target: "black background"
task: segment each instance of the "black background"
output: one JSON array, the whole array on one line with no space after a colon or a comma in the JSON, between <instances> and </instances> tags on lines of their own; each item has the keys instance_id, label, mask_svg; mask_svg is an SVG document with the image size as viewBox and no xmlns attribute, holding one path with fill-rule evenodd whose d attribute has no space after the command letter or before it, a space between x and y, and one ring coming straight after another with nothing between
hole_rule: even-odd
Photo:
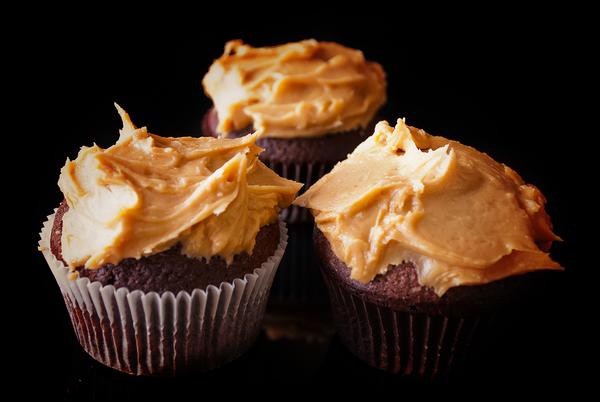
<instances>
[{"instance_id":1,"label":"black background","mask_svg":"<svg viewBox=\"0 0 600 402\"><path fill-rule=\"evenodd\" d=\"M330 384L338 387L371 386L418 390L432 385L393 379L362 367L334 340L324 362L312 366L310 346L287 345L269 346L263 341L238 363L200 378L173 380L146 380L117 375L90 362L77 345L57 287L36 246L41 223L62 198L56 182L66 157L75 158L80 145L110 146L118 137L119 119L112 103L116 101L130 113L134 123L162 136L198 135L202 115L211 104L201 89L201 80L212 60L220 55L225 42L236 37L257 46L310 38L335 41L364 51L366 58L380 62L388 74L388 102L383 115L390 121L406 116L408 123L476 147L518 171L526 181L536 184L548 198L547 209L563 242L555 245L551 254L567 268L563 288L535 326L511 339L509 357L475 377L475 383L501 388L527 386L533 389L567 388L587 376L582 364L588 358L586 297L581 278L586 275L582 251L581 213L585 213L583 160L589 149L586 135L578 124L584 113L574 91L586 86L584 54L580 47L586 34L563 23L573 16L516 13L493 20L494 13L482 13L476 18L432 20L391 11L389 15L306 17L292 22L274 18L264 22L202 18L195 23L174 29L144 20L113 21L91 26L85 23L71 24L55 23L41 31L28 49L24 65L26 94L26 115L13 137L31 153L29 169L22 169L27 178L27 238L29 297L19 305L15 338L20 341L18 363L35 376L35 386L24 388L26 393L40 391L50 400L67 396L89 400L94 395L101 400L114 395L150 396L179 394L200 395L197 387L260 384ZM453 386L474 385L469 380Z\"/></svg>"}]
</instances>

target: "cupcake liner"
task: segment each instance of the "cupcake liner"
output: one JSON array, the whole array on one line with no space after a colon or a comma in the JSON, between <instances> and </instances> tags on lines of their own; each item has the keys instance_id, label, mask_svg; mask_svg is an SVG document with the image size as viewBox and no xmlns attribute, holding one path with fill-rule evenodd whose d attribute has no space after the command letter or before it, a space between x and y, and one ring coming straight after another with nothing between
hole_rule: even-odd
<instances>
[{"instance_id":1,"label":"cupcake liner","mask_svg":"<svg viewBox=\"0 0 600 402\"><path fill-rule=\"evenodd\" d=\"M310 223L292 224L288 226L289 236L288 246L274 281L271 291L269 305L284 305L323 306L328 304L327 293L317 266L313 248L312 235L314 224Z\"/></svg>"},{"instance_id":2,"label":"cupcake liner","mask_svg":"<svg viewBox=\"0 0 600 402\"><path fill-rule=\"evenodd\" d=\"M287 164L267 159L263 161L267 166L279 175L288 179L303 183L304 185L298 194L299 195L308 189L317 181L334 167L335 162L296 163ZM312 222L312 216L308 209L294 205L292 205L281 211L280 216L285 222L294 224L297 223Z\"/></svg>"},{"instance_id":3,"label":"cupcake liner","mask_svg":"<svg viewBox=\"0 0 600 402\"><path fill-rule=\"evenodd\" d=\"M216 286L210 285L205 289L195 289L190 293L182 290L176 294L168 291L162 294L104 286L99 282L90 282L89 278L68 279L69 269L56 259L50 250L50 236L55 214L49 216L42 229L39 246L60 288L78 340L86 352L96 360L112 368L135 375L174 375L189 371L213 369L236 358L251 346L259 334L271 285L287 244L287 230L284 222L280 221L280 242L274 254L251 274Z\"/></svg>"},{"instance_id":4,"label":"cupcake liner","mask_svg":"<svg viewBox=\"0 0 600 402\"><path fill-rule=\"evenodd\" d=\"M480 342L485 337L493 317L485 315L480 315L460 317L396 311L388 307L377 305L359 297L322 270L330 297L334 322L342 342L357 357L372 366L389 372L422 378L435 378L446 377L462 373L468 360L479 351Z\"/></svg>"}]
</instances>

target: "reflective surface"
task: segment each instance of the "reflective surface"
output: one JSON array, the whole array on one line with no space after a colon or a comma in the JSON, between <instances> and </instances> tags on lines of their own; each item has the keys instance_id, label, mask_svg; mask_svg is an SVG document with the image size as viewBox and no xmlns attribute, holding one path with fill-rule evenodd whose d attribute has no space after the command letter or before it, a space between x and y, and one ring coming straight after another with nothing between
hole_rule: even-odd
<instances>
[{"instance_id":1,"label":"reflective surface","mask_svg":"<svg viewBox=\"0 0 600 402\"><path fill-rule=\"evenodd\" d=\"M335 333L326 297L322 304L280 300L287 290L275 287L279 300L272 299L264 323L263 331L253 347L244 355L230 364L209 372L193 374L176 378L153 378L135 377L112 370L94 361L77 344L71 332L67 334L69 342L64 351L65 361L60 362L65 385L55 384L54 391L66 400L114 400L126 397L141 398L171 397L201 394L203 390L218 387L229 390L258 385L312 385L374 387L405 392L436 389L460 389L464 386L499 387L508 381L519 386L536 387L558 378L563 381L568 373L564 364L567 360L566 349L560 342L565 327L556 323L568 324L565 311L557 304L550 310L532 306L519 317L509 317L510 330L482 355L472 357L465 371L454 377L434 381L414 379L389 374L372 368L360 361L346 349ZM282 277L289 274L290 260L280 268ZM316 281L318 276L316 271L309 275ZM313 265L303 267L308 270L317 270Z\"/></svg>"},{"instance_id":2,"label":"reflective surface","mask_svg":"<svg viewBox=\"0 0 600 402\"><path fill-rule=\"evenodd\" d=\"M3 328L13 340L4 346L16 356L5 364L19 383L21 395L40 394L39 400L90 400L175 398L200 399L209 391L252 391L252 385L265 394L279 385L291 385L279 396L314 390L313 384L326 385L338 391L378 387L396 390L395 400L405 396L407 390L429 390L433 384L396 377L371 369L353 357L333 334L318 342L281 336L285 313L277 311L278 340L271 340L264 333L247 355L216 371L183 378L136 378L109 370L90 359L76 342L58 287L36 247L38 232L45 216L62 200L55 182L67 156L74 157L82 144L113 144L118 126L111 102L117 101L155 132L165 135L198 135L202 115L211 105L200 89L201 78L226 41L237 37L258 46L312 37L335 41L364 50L366 57L381 63L389 74L389 101L382 114L390 122L401 116L435 134L442 134L489 153L521 173L526 180L538 184L549 200L548 206L558 234L566 240L553 250L553 256L567 268L563 285L552 302L523 322L514 322L514 331L461 380L433 385L443 388L482 385L487 395L503 389L511 392L523 385L535 391L569 387L590 375L597 339L591 339L590 324L597 314L586 311L598 303L587 274L596 269L585 261L582 249L594 197L572 190L589 187L589 171L576 166L586 146L576 146L566 152L564 135L587 141L589 134L575 129L584 111L565 109L565 103L573 103L575 96L563 96L561 88L587 88L587 83L577 83L583 64L574 62L574 40L568 40L568 30L558 28L554 21L518 13L523 22L506 21L484 33L488 20L469 19L479 25L458 33L461 23L448 17L449 26L435 32L436 21L399 16L400 24L415 22L415 27L399 28L397 23L363 15L340 18L311 16L310 23L304 17L295 23L270 21L267 29L250 22L224 24L220 15L205 18L184 36L166 38L167 29L115 29L116 24L76 29L47 17L48 26L36 38L36 47L22 47L31 57L31 72L22 83L31 82L25 109L29 116L15 138L21 143L15 152L23 150L23 134L34 133L25 145L33 168L25 182L30 193L24 214L10 213L26 223L26 235L17 242L28 248L24 254L6 253L29 259L29 263L18 261L18 280L4 282L16 292L10 303L17 319L4 321ZM540 30L532 23L547 21L547 30ZM576 66L578 74L566 74L565 66ZM586 186L578 187L577 179L585 179ZM25 292L20 285L25 277L28 287ZM21 198L6 198L13 203L21 203Z\"/></svg>"}]
</instances>

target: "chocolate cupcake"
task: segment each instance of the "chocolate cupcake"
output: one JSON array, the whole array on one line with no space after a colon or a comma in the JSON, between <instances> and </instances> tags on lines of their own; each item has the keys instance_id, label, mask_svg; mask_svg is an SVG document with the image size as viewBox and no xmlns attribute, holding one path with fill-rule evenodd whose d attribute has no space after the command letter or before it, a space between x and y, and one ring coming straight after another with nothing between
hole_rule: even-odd
<instances>
[{"instance_id":1,"label":"chocolate cupcake","mask_svg":"<svg viewBox=\"0 0 600 402\"><path fill-rule=\"evenodd\" d=\"M203 121L203 131L205 135L228 138L241 136L257 131L260 137L256 144L266 149L259 157L268 166L282 176L305 183L307 189L372 133L375 115L386 100L386 83L384 71L378 63L366 61L361 51L348 48L335 43L309 40L272 47L254 48L237 40L226 43L224 54L213 63L203 80L204 90L215 106L207 112ZM283 211L282 218L291 223L307 221L311 216L304 210L293 206Z\"/></svg>"},{"instance_id":2,"label":"chocolate cupcake","mask_svg":"<svg viewBox=\"0 0 600 402\"><path fill-rule=\"evenodd\" d=\"M67 161L58 182L65 199L44 225L41 235L40 247L60 287L79 343L93 358L114 369L137 375L171 375L193 370L208 370L222 365L243 353L258 335L272 281L287 244L287 233L284 223L278 219L279 210L289 205L301 184L279 177L258 160L260 148L255 145L256 135L230 139L159 137L133 125L125 112L117 107L125 125L116 144L107 149L83 147L75 161Z\"/></svg>"},{"instance_id":3,"label":"chocolate cupcake","mask_svg":"<svg viewBox=\"0 0 600 402\"><path fill-rule=\"evenodd\" d=\"M310 208L315 218L314 244L330 297L336 326L343 342L355 355L375 367L393 372L422 377L437 377L455 372L475 345L485 341L485 329L494 315L525 301L527 296L562 268L547 255L552 242L560 239L553 233L550 220L544 209L545 199L537 188L524 182L513 170L470 147L405 125L402 119L394 129L385 122L378 123L373 135L356 148L354 152L295 201L296 205Z\"/></svg>"}]
</instances>

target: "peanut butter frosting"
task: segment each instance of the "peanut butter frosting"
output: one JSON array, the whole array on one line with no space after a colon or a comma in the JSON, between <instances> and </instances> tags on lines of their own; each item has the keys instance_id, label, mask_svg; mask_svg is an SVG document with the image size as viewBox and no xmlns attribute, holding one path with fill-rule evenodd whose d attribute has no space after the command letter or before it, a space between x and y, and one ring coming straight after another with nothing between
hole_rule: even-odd
<instances>
[{"instance_id":1,"label":"peanut butter frosting","mask_svg":"<svg viewBox=\"0 0 600 402\"><path fill-rule=\"evenodd\" d=\"M237 139L194 138L188 137L167 138L148 133L146 128L135 128L127 113L117 106L124 125L116 144L105 150L97 146L82 147L75 161L67 161L61 172L59 184L70 209L63 216L62 256L71 268L82 266L92 269L127 258L138 258L163 251L180 242L182 246L182 252L189 256L205 258L219 256L230 262L237 253L252 253L257 233L261 227L277 220L279 209L287 207L292 201L301 184L280 177L259 161L258 154L263 150L255 145L256 133Z\"/></svg>"},{"instance_id":2,"label":"peanut butter frosting","mask_svg":"<svg viewBox=\"0 0 600 402\"><path fill-rule=\"evenodd\" d=\"M230 132L253 125L261 136L287 138L320 136L325 134L348 131L360 127L366 127L386 99L386 86L385 73L379 64L365 60L362 52L335 43L307 40L278 46L255 48L237 40L226 43L224 54L212 64L203 81L205 93L212 99L219 118L218 131L225 137Z\"/></svg>"},{"instance_id":3,"label":"peanut butter frosting","mask_svg":"<svg viewBox=\"0 0 600 402\"><path fill-rule=\"evenodd\" d=\"M471 147L409 127L400 119L394 129L386 121L378 122L374 134L357 147L353 153L296 200L294 204L311 208L316 223L328 240L336 256L351 269L350 277L365 284L377 276L385 274L389 267L404 262L413 262L416 267L420 284L431 287L439 297L454 286L483 284L509 276L542 269L562 269L546 252L553 241L560 239L553 233L550 219L544 210L545 198L535 186L525 183L516 172Z\"/></svg>"}]
</instances>

